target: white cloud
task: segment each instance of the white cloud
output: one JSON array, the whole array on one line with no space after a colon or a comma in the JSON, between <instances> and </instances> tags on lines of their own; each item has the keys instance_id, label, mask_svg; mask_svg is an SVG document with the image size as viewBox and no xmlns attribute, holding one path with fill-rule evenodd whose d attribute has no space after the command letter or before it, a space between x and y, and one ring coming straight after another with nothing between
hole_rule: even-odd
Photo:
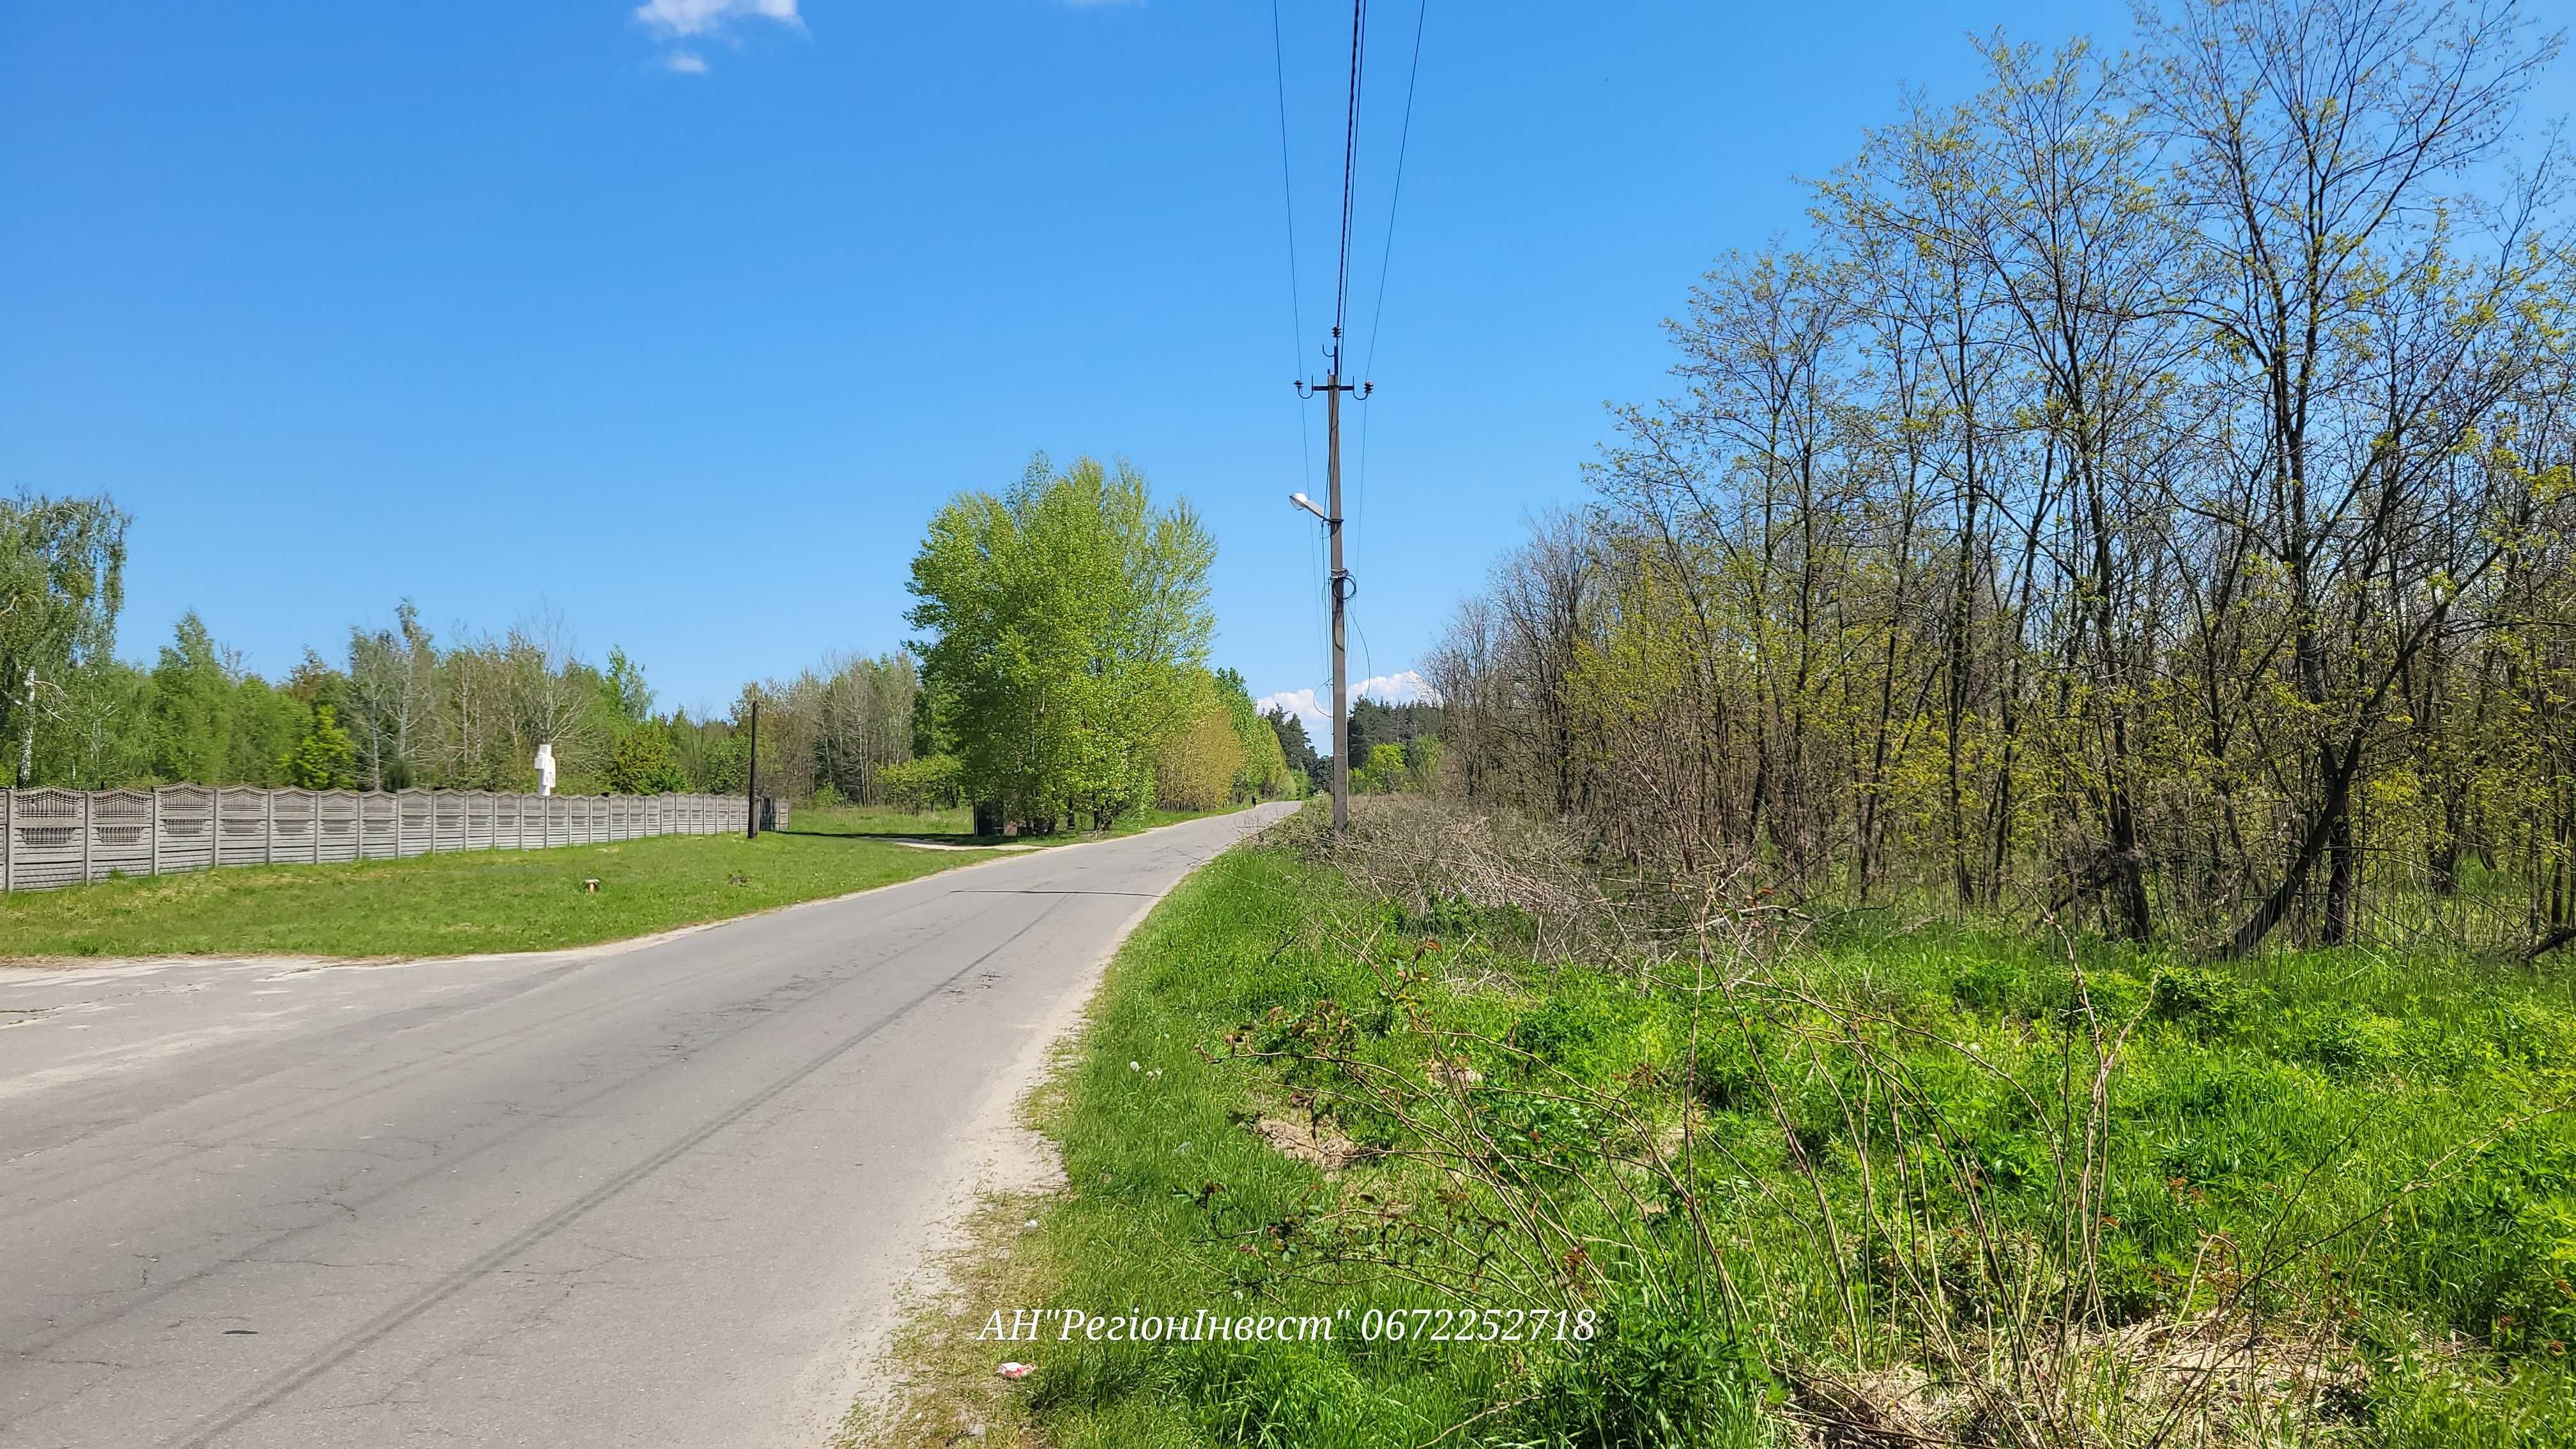
<instances>
[{"instance_id":1,"label":"white cloud","mask_svg":"<svg viewBox=\"0 0 2576 1449\"><path fill-rule=\"evenodd\" d=\"M748 17L772 20L802 30L797 0L648 0L634 9L635 20L668 39L715 35L737 20Z\"/></svg>"},{"instance_id":2,"label":"white cloud","mask_svg":"<svg viewBox=\"0 0 2576 1449\"><path fill-rule=\"evenodd\" d=\"M799 0L647 0L631 12L635 21L665 41L723 39L731 26L742 20L768 20L801 32L805 28L798 10ZM702 55L693 50L676 46L664 55L663 66L674 73L704 74L708 67Z\"/></svg>"},{"instance_id":3,"label":"white cloud","mask_svg":"<svg viewBox=\"0 0 2576 1449\"><path fill-rule=\"evenodd\" d=\"M1321 748L1329 750L1330 715L1328 691L1307 688L1274 693L1254 701L1263 712L1283 707L1303 721L1310 739ZM1417 671L1409 670L1386 676L1373 676L1350 687L1353 700L1366 698L1385 704L1439 703L1439 695Z\"/></svg>"}]
</instances>

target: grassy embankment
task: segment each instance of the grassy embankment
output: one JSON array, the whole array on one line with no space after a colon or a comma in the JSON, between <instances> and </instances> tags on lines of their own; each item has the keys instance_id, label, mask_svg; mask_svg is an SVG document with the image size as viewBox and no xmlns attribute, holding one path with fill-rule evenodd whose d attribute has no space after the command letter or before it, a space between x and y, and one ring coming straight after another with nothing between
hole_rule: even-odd
<instances>
[{"instance_id":1,"label":"grassy embankment","mask_svg":"<svg viewBox=\"0 0 2576 1449\"><path fill-rule=\"evenodd\" d=\"M427 956L548 949L611 941L899 882L992 857L992 850L924 850L881 837L981 846L963 810L912 815L878 806L795 811L789 829L746 842L739 834L669 837L531 851L479 851L390 861L246 867L128 880L0 897L0 959L197 954L305 954L350 957ZM1189 817L1157 811L1125 823L1117 834ZM1070 832L1045 840L1052 845L1102 837Z\"/></svg>"},{"instance_id":2,"label":"grassy embankment","mask_svg":"<svg viewBox=\"0 0 2576 1449\"><path fill-rule=\"evenodd\" d=\"M914 1343L925 1386L894 1443L941 1443L981 1419L995 1444L1290 1446L1790 1444L1795 1422L1837 1444L2576 1444L2576 1122L2562 1109L2576 1072L2576 1000L2564 981L2472 963L2318 952L2228 968L1970 930L1789 921L1757 899L1717 910L1712 928L1631 956L1528 910L1464 903L1420 853L1363 873L1423 889L1362 889L1308 833L1306 844L1237 851L1210 866L1158 908L1113 965L1086 1039L1042 1113L1064 1150L1070 1190L1042 1206L1004 1205L963 1274L958 1316L926 1324ZM989 1311L1039 1306L1100 1312L1334 1314L1331 1344L1096 1343L974 1341ZM1590 1343L1363 1342L1368 1309L1593 1309ZM991 1376L1005 1357L1040 1366L1017 1386Z\"/></svg>"}]
</instances>

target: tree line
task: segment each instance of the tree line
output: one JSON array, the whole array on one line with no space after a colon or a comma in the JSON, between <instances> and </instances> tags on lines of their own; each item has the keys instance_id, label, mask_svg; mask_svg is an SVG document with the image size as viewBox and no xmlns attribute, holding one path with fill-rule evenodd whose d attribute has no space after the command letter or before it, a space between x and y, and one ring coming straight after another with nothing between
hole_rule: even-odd
<instances>
[{"instance_id":1,"label":"tree line","mask_svg":"<svg viewBox=\"0 0 2576 1449\"><path fill-rule=\"evenodd\" d=\"M912 757L918 670L905 654L836 657L793 678L746 685L728 714L710 719L661 708L640 664L620 648L598 665L580 655L560 617L543 617L501 630L436 638L410 601L398 603L387 626L353 626L330 656L313 647L278 681L253 671L191 610L147 667L115 654L129 518L108 499L21 496L0 503L0 736L14 756L14 783L92 789L176 783L382 790L412 787L533 791L537 745L550 743L564 793L738 792L746 787L749 738L742 725L753 697L763 701L759 772L775 794L885 800L885 772Z\"/></svg>"},{"instance_id":2,"label":"tree line","mask_svg":"<svg viewBox=\"0 0 2576 1449\"><path fill-rule=\"evenodd\" d=\"M1442 708L1438 703L1419 702L1390 704L1362 697L1352 703L1346 732L1354 793L1431 792L1440 778ZM1331 785L1331 758L1317 751L1301 719L1282 705L1262 713L1277 735L1287 767L1316 792L1329 792Z\"/></svg>"},{"instance_id":3,"label":"tree line","mask_svg":"<svg viewBox=\"0 0 2576 1449\"><path fill-rule=\"evenodd\" d=\"M2468 897L2496 905L2535 946L2562 939L2576 908L2576 567L2576 371L2561 151L2517 149L2523 101L2560 46L2513 3L2181 0L2124 54L1986 43L1986 86L1955 106L1915 98L1814 191L1804 237L1720 261L1673 323L1675 394L1620 411L1582 507L1544 521L1455 614L1429 670L1446 703L1451 789L1587 821L1606 855L1693 870L1749 860L1792 890L1870 901L1925 895L1964 911L2027 907L2132 940L2182 939L2242 954L2275 934L2326 946L2363 938L2383 916L2437 917Z\"/></svg>"},{"instance_id":4,"label":"tree line","mask_svg":"<svg viewBox=\"0 0 2576 1449\"><path fill-rule=\"evenodd\" d=\"M1144 807L1201 810L1300 792L1277 726L1258 712L1240 674L1206 666L1213 621L1205 591L1215 543L1185 503L1157 506L1141 474L1085 459L1056 475L1041 456L1013 489L962 494L935 517L914 567L912 623L926 635L900 652L836 656L791 678L748 682L722 718L662 710L639 662L619 648L597 664L582 656L559 617L439 639L406 600L383 627L354 626L330 656L312 647L281 681L253 672L191 611L149 667L116 656L128 517L105 498L0 500L0 738L17 752L16 783L94 789L177 782L374 790L412 788L535 789L538 746L550 746L563 793L744 790L757 705L760 788L788 799L944 808L973 803L991 821L1036 830L1107 825Z\"/></svg>"}]
</instances>

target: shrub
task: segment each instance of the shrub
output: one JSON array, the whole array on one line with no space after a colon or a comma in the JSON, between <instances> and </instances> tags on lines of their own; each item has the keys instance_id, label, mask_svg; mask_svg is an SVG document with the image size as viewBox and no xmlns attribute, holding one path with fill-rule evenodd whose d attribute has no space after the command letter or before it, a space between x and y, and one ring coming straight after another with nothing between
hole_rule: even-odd
<instances>
[{"instance_id":1,"label":"shrub","mask_svg":"<svg viewBox=\"0 0 2576 1449\"><path fill-rule=\"evenodd\" d=\"M2151 1008L2159 1019L2192 1024L2212 1031L2231 1026L2253 1002L2256 994L2252 987L2222 970L2168 965L2156 974L2151 993Z\"/></svg>"},{"instance_id":2,"label":"shrub","mask_svg":"<svg viewBox=\"0 0 2576 1449\"><path fill-rule=\"evenodd\" d=\"M648 725L629 730L614 743L605 780L611 793L649 795L685 791L689 784L672 751L667 734L662 729Z\"/></svg>"},{"instance_id":3,"label":"shrub","mask_svg":"<svg viewBox=\"0 0 2576 1449\"><path fill-rule=\"evenodd\" d=\"M889 802L914 813L956 807L962 800L962 768L956 756L938 753L886 766L878 777Z\"/></svg>"}]
</instances>

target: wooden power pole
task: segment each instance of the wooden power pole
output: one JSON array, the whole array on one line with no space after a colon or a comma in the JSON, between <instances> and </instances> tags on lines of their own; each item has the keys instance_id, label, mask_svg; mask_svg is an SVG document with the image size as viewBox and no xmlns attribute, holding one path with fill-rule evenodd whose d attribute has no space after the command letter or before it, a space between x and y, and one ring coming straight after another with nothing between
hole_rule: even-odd
<instances>
[{"instance_id":1,"label":"wooden power pole","mask_svg":"<svg viewBox=\"0 0 2576 1449\"><path fill-rule=\"evenodd\" d=\"M1332 754L1333 828L1337 833L1347 831L1349 812L1349 768L1346 606L1352 592L1350 575L1344 564L1343 535L1340 402L1346 392L1365 399L1374 385L1345 382L1342 375L1342 330L1334 327L1327 380L1320 385L1300 384L1307 396L1320 390L1327 398L1328 464L1328 498L1322 517L1328 531L1331 594Z\"/></svg>"},{"instance_id":2,"label":"wooden power pole","mask_svg":"<svg viewBox=\"0 0 2576 1449\"><path fill-rule=\"evenodd\" d=\"M750 702L748 737L749 745L746 754L747 840L756 839L759 832L759 811L757 789L757 737L759 706L756 694Z\"/></svg>"}]
</instances>

